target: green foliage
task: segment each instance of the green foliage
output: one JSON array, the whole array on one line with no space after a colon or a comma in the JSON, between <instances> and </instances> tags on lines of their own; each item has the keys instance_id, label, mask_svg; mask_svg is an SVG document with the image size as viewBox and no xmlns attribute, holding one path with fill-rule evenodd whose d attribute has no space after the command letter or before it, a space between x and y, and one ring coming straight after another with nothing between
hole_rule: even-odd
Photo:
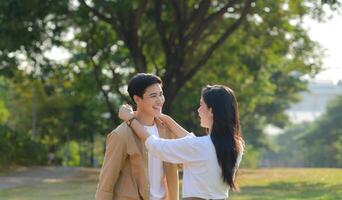
<instances>
[{"instance_id":1,"label":"green foliage","mask_svg":"<svg viewBox=\"0 0 342 200\"><path fill-rule=\"evenodd\" d=\"M0 146L0 151L2 155L0 159L0 165L14 164L25 165L39 165L46 164L47 148L43 142L35 139L29 134L28 130L30 130L27 125L30 121L25 120L25 116L22 116L24 110L27 109L26 99L19 98L15 98L15 96L11 96L16 92L11 91L12 87L10 81L0 77ZM24 95L28 93L23 93Z\"/></svg>"},{"instance_id":2,"label":"green foliage","mask_svg":"<svg viewBox=\"0 0 342 200\"><path fill-rule=\"evenodd\" d=\"M14 153L13 153L15 150L14 144L13 146L11 142L10 143L11 129L10 131L7 127L1 126L0 129L0 146L1 152L3 152L1 157L0 158L0 163L4 164L5 163L8 161L10 161Z\"/></svg>"},{"instance_id":3,"label":"green foliage","mask_svg":"<svg viewBox=\"0 0 342 200\"><path fill-rule=\"evenodd\" d=\"M283 128L289 123L284 111L290 103L298 99L297 93L306 89L306 83L300 78L304 75L314 75L319 71L321 50L311 41L301 23L302 17L312 15L322 18L324 13L323 5L328 5L335 10L341 5L336 1L314 1L309 3L304 0L284 1L235 1L229 6L226 1L181 1L177 2L163 1L155 3L148 1L58 1L44 0L24 1L15 0L0 2L0 74L10 79L9 85L3 94L9 96L0 100L0 121L5 122L8 127L22 134L29 133L36 139L47 145L49 152L55 152L58 147L72 140L82 142L94 143L95 134L107 134L113 125L120 124L116 111L119 105L129 101L126 91L127 80L136 72L153 72L163 78L166 101L164 107L166 113L170 113L186 127L201 133L198 123L196 109L200 96L201 87L207 84L220 83L232 87L236 92L240 106L242 130L247 144L257 148L270 148L262 130L269 123ZM63 47L70 55L70 59L63 61L56 61L49 58L46 53L54 47ZM339 143L334 146L339 149Z\"/></svg>"},{"instance_id":4,"label":"green foliage","mask_svg":"<svg viewBox=\"0 0 342 200\"><path fill-rule=\"evenodd\" d=\"M299 167L310 166L310 164L305 157L305 153L307 146L303 144L302 140L299 140L300 136L306 132L311 125L308 123L305 123L288 128L285 132L280 135L275 136L274 142L275 148L264 152L262 157L263 163L266 167Z\"/></svg>"},{"instance_id":5,"label":"green foliage","mask_svg":"<svg viewBox=\"0 0 342 200\"><path fill-rule=\"evenodd\" d=\"M4 123L9 118L9 114L10 115L8 110L5 106L4 102L2 101L0 101L0 124Z\"/></svg>"},{"instance_id":6,"label":"green foliage","mask_svg":"<svg viewBox=\"0 0 342 200\"><path fill-rule=\"evenodd\" d=\"M23 165L41 165L46 164L47 160L47 151L46 146L42 143L33 139L27 134L19 133L5 126L0 125L0 151L2 155L0 158L0 165L16 164Z\"/></svg>"},{"instance_id":7,"label":"green foliage","mask_svg":"<svg viewBox=\"0 0 342 200\"><path fill-rule=\"evenodd\" d=\"M327 108L327 110L318 120L311 124L310 128L299 138L307 148L306 148L305 154L309 162L314 164L312 166L335 167L341 167L341 148L342 126L341 122L342 116L342 96L339 96L330 102Z\"/></svg>"},{"instance_id":8,"label":"green foliage","mask_svg":"<svg viewBox=\"0 0 342 200\"><path fill-rule=\"evenodd\" d=\"M332 143L334 150L335 148L335 152L337 153L335 156L335 157L337 164L337 166L342 166L342 135L340 136L339 137L333 144Z\"/></svg>"},{"instance_id":9,"label":"green foliage","mask_svg":"<svg viewBox=\"0 0 342 200\"><path fill-rule=\"evenodd\" d=\"M239 104L241 118L242 130L243 135L248 145L252 145L257 148L271 148L263 131L267 124L271 124L282 128L289 125L288 117L283 111L289 108L291 103L299 100L298 92L306 90L306 83L301 77L305 74L314 75L320 68L321 63L317 54L318 46L307 37L306 31L297 24L292 24L288 21L299 16L301 12L295 8L290 8L284 11L279 2L268 3L267 5L262 2L257 2L256 11L261 20L251 20L246 23L218 49L217 53L213 55L211 59L203 70L199 71L193 79L188 81L187 85L181 90L175 101L176 106L172 111L172 116L183 122L185 126L195 130L201 132L198 126L197 114L196 110L200 97L200 92L202 87L208 84L222 84L230 86L235 92L237 96ZM263 11L265 7L269 8L268 12ZM182 113L189 113L187 116Z\"/></svg>"},{"instance_id":10,"label":"green foliage","mask_svg":"<svg viewBox=\"0 0 342 200\"><path fill-rule=\"evenodd\" d=\"M60 148L57 152L56 156L57 158L58 159L62 161L62 165L65 166L79 166L80 164L79 144L75 141L70 141L68 142L67 142L62 146Z\"/></svg>"},{"instance_id":11,"label":"green foliage","mask_svg":"<svg viewBox=\"0 0 342 200\"><path fill-rule=\"evenodd\" d=\"M263 156L265 160L273 165L278 166L305 167L341 167L342 165L341 161L342 149L341 143L342 139L342 127L340 122L342 118L342 97L340 96L330 102L325 113L316 120L310 123L306 123L295 126L289 129L284 133L277 137L277 144L278 148L274 152L269 151Z\"/></svg>"},{"instance_id":12,"label":"green foliage","mask_svg":"<svg viewBox=\"0 0 342 200\"><path fill-rule=\"evenodd\" d=\"M36 160L43 160L43 164L48 162L46 154L55 154L59 147L72 140L76 141L81 144L85 142L94 143L94 138L96 134L100 135L108 133L111 127L111 122L103 116L107 110L101 99L97 93L96 86L92 77L85 74L74 74L78 76L77 81L75 77L65 76L65 69L41 80L37 79L28 79L19 70L12 79L7 79L1 90L1 100L6 103L6 108L12 115L2 124L10 130L16 130L17 137L28 137L40 144L36 146L30 140L26 140L22 145L18 142L8 143L4 143L5 146L12 144L13 148L18 147L18 151L12 151L8 159L15 164L24 163L31 164L26 161L15 159L16 157L21 158L25 151L20 152L19 149L24 148L28 148L35 152L41 147L40 145L44 146L43 157L39 157L39 154L33 153L26 157L36 164ZM80 158L74 158L77 153L79 157L81 151L71 151L69 148L71 154L72 160L65 163L67 165L80 165ZM94 159L89 157L99 156L88 152L82 163L84 165L91 166ZM60 164L62 161L57 158L51 164ZM91 152L95 149L88 149L83 150ZM38 155L33 159L32 155Z\"/></svg>"},{"instance_id":13,"label":"green foliage","mask_svg":"<svg viewBox=\"0 0 342 200\"><path fill-rule=\"evenodd\" d=\"M259 163L262 154L260 149L256 148L251 145L248 145L244 152L243 157L241 162L240 167L245 168L255 168L259 167Z\"/></svg>"},{"instance_id":14,"label":"green foliage","mask_svg":"<svg viewBox=\"0 0 342 200\"><path fill-rule=\"evenodd\" d=\"M4 78L0 76L0 125L6 123L10 115L9 111L6 105L6 87L5 85L6 83Z\"/></svg>"}]
</instances>

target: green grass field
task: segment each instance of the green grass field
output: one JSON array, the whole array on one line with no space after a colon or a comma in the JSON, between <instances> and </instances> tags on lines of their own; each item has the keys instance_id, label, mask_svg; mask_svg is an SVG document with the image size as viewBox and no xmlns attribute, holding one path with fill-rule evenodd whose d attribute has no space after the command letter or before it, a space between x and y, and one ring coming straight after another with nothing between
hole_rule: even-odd
<instances>
[{"instance_id":1,"label":"green grass field","mask_svg":"<svg viewBox=\"0 0 342 200\"><path fill-rule=\"evenodd\" d=\"M238 182L242 192L231 192L229 199L236 200L299 200L305 199L309 200L337 200L342 199L342 169L257 169L255 170L245 169L240 171L238 178ZM76 178L60 181L50 181L37 185L20 187L12 189L0 190L0 199L4 200L89 200L94 199L94 195L96 187L97 171L91 170L83 170Z\"/></svg>"},{"instance_id":2,"label":"green grass field","mask_svg":"<svg viewBox=\"0 0 342 200\"><path fill-rule=\"evenodd\" d=\"M97 184L98 170L90 169L84 169L79 173L75 177L63 180L57 180L49 179L40 184L23 186L11 189L0 190L0 200L93 200L95 196L96 186Z\"/></svg>"},{"instance_id":3,"label":"green grass field","mask_svg":"<svg viewBox=\"0 0 342 200\"><path fill-rule=\"evenodd\" d=\"M231 199L236 200L301 200L305 199L310 200L342 200L342 169L281 169L276 169L241 170L241 172L238 181L241 187L241 192L237 193L235 192L231 192Z\"/></svg>"}]
</instances>

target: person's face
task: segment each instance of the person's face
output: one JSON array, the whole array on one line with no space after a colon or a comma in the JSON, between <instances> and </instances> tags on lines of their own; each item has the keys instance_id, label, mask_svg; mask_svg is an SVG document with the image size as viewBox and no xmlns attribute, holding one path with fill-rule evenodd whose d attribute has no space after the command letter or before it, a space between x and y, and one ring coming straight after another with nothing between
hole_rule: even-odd
<instances>
[{"instance_id":1,"label":"person's face","mask_svg":"<svg viewBox=\"0 0 342 200\"><path fill-rule=\"evenodd\" d=\"M157 116L161 114L163 105L165 101L162 88L160 84L156 83L146 88L145 92L143 95L143 99L138 96L134 96L138 109L148 115L153 116Z\"/></svg>"},{"instance_id":2,"label":"person's face","mask_svg":"<svg viewBox=\"0 0 342 200\"><path fill-rule=\"evenodd\" d=\"M200 118L200 123L201 127L208 128L210 129L212 127L213 121L213 116L212 109L207 106L202 97L200 100L200 106L197 110Z\"/></svg>"}]
</instances>

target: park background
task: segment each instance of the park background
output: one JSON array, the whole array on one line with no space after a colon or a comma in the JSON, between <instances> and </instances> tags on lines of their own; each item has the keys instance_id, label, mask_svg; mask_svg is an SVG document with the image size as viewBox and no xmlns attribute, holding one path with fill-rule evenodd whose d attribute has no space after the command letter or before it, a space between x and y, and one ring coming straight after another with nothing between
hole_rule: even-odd
<instances>
[{"instance_id":1,"label":"park background","mask_svg":"<svg viewBox=\"0 0 342 200\"><path fill-rule=\"evenodd\" d=\"M76 0L67 1L39 0L11 0L0 2L0 199L93 199L99 170L103 158L106 135L121 122L117 116L118 107L124 102L131 102L126 91L128 81L135 73L144 72L153 73L163 78L165 99L164 112L172 116L189 130L198 133L204 132L198 125L197 111L201 88L207 84L225 84L234 89L239 102L242 132L247 145L239 175L240 193L232 193L231 199L339 199L342 195L342 123L341 70L329 75L330 83L318 79L327 68L341 69L340 63L331 63L327 67L325 62L328 53L309 32L310 23L327 23L341 12L341 2L333 0L229 1L162 1L134 0L130 1ZM337 23L335 29L322 37L329 38L341 29ZM300 118L303 110L306 117ZM337 45L342 43L336 38Z\"/></svg>"}]
</instances>

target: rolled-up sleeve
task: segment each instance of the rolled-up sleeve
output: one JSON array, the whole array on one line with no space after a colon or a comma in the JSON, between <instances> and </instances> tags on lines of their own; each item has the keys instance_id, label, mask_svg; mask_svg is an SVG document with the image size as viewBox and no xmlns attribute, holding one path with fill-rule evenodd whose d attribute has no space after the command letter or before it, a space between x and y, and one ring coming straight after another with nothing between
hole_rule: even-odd
<instances>
[{"instance_id":1,"label":"rolled-up sleeve","mask_svg":"<svg viewBox=\"0 0 342 200\"><path fill-rule=\"evenodd\" d=\"M192 161L202 160L201 156L200 147L196 145L196 136L191 133L185 137L177 139L165 139L159 138L153 135L149 136L145 142L145 145L148 150L150 154L159 159L164 161L177 164L181 163L194 162Z\"/></svg>"}]
</instances>

